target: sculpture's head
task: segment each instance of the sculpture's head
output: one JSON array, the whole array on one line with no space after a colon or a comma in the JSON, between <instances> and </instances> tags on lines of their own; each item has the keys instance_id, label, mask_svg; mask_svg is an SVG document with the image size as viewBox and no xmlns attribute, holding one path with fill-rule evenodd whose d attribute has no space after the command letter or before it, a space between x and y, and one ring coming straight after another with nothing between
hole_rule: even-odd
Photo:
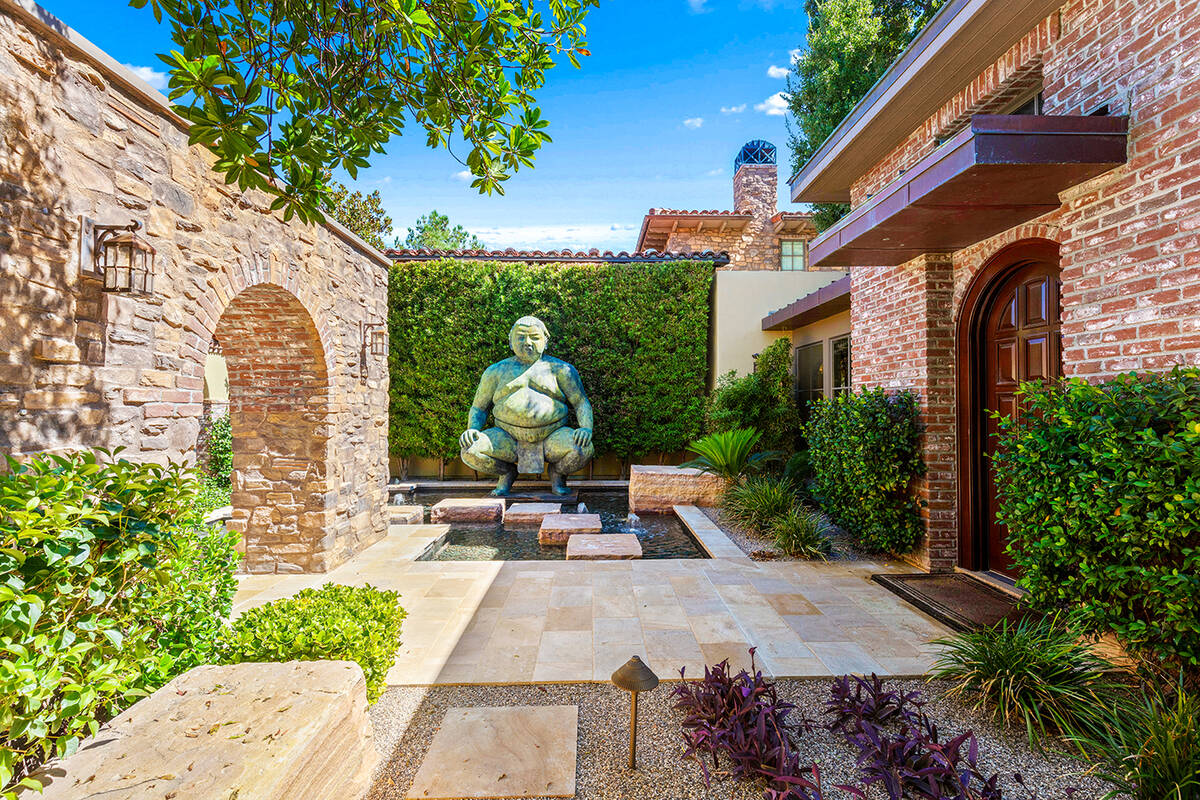
<instances>
[{"instance_id":1,"label":"sculpture's head","mask_svg":"<svg viewBox=\"0 0 1200 800\"><path fill-rule=\"evenodd\" d=\"M525 364L532 364L539 359L547 347L549 340L548 330L541 320L532 316L524 316L516 321L510 332L509 341L514 354L518 360Z\"/></svg>"}]
</instances>

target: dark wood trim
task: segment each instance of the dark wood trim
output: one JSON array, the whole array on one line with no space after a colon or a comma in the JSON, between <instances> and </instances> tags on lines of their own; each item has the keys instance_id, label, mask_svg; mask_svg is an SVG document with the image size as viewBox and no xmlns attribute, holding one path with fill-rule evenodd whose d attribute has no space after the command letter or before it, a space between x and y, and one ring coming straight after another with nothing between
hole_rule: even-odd
<instances>
[{"instance_id":1,"label":"dark wood trim","mask_svg":"<svg viewBox=\"0 0 1200 800\"><path fill-rule=\"evenodd\" d=\"M761 326L763 331L793 330L850 309L851 277L847 275L769 314L762 319Z\"/></svg>"},{"instance_id":2,"label":"dark wood trim","mask_svg":"<svg viewBox=\"0 0 1200 800\"><path fill-rule=\"evenodd\" d=\"M985 509L980 501L985 467L976 456L982 424L982 412L979 401L983 388L979 359L982 333L982 314L1007 276L1031 262L1046 261L1057 264L1060 260L1060 244L1046 239L1026 239L1003 248L991 257L970 281L959 308L955 332L957 465L957 498L958 562L960 567L976 571L981 565Z\"/></svg>"}]
</instances>

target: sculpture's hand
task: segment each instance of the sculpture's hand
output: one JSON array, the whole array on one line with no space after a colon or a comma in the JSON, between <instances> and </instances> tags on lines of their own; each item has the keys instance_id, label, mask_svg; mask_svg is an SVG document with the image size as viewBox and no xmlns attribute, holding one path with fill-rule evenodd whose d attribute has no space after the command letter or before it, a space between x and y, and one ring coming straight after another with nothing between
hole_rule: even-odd
<instances>
[{"instance_id":1,"label":"sculpture's hand","mask_svg":"<svg viewBox=\"0 0 1200 800\"><path fill-rule=\"evenodd\" d=\"M460 446L464 450L469 448L476 443L483 434L477 429L468 429L462 433L459 440Z\"/></svg>"},{"instance_id":2,"label":"sculpture's hand","mask_svg":"<svg viewBox=\"0 0 1200 800\"><path fill-rule=\"evenodd\" d=\"M592 441L592 430L585 428L578 428L573 433L573 441L575 445L581 448L585 447Z\"/></svg>"}]
</instances>

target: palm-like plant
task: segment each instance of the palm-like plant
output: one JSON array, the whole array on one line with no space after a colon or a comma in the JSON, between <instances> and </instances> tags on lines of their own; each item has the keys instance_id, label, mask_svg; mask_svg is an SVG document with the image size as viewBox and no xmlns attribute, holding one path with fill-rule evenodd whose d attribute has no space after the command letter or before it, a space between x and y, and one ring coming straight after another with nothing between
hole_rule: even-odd
<instances>
[{"instance_id":1,"label":"palm-like plant","mask_svg":"<svg viewBox=\"0 0 1200 800\"><path fill-rule=\"evenodd\" d=\"M737 429L710 434L691 444L688 449L699 456L682 465L716 475L731 483L736 482L750 471L760 469L765 462L777 456L777 453L755 453L754 449L761 438L761 432L755 429Z\"/></svg>"}]
</instances>

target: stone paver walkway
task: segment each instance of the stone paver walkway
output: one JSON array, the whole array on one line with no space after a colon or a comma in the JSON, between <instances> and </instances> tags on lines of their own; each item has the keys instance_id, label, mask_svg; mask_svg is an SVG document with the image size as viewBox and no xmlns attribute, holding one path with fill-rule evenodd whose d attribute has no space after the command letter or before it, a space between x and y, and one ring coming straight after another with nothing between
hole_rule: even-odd
<instances>
[{"instance_id":1,"label":"stone paver walkway","mask_svg":"<svg viewBox=\"0 0 1200 800\"><path fill-rule=\"evenodd\" d=\"M691 675L702 674L703 666L728 658L737 665L748 664L747 648L756 645L758 664L775 677L809 677L855 672L913 676L928 671L936 649L928 642L950 631L870 580L871 573L912 570L908 565L879 561L835 562L754 562L694 507L677 509L714 559L611 561L420 562L412 560L447 529L441 525L392 526L387 538L326 575L251 575L241 577L235 612L327 582L373 585L399 591L408 613L396 662L388 677L390 684L501 683L608 680L614 668L639 653L662 678L677 678L681 666Z\"/></svg>"}]
</instances>

